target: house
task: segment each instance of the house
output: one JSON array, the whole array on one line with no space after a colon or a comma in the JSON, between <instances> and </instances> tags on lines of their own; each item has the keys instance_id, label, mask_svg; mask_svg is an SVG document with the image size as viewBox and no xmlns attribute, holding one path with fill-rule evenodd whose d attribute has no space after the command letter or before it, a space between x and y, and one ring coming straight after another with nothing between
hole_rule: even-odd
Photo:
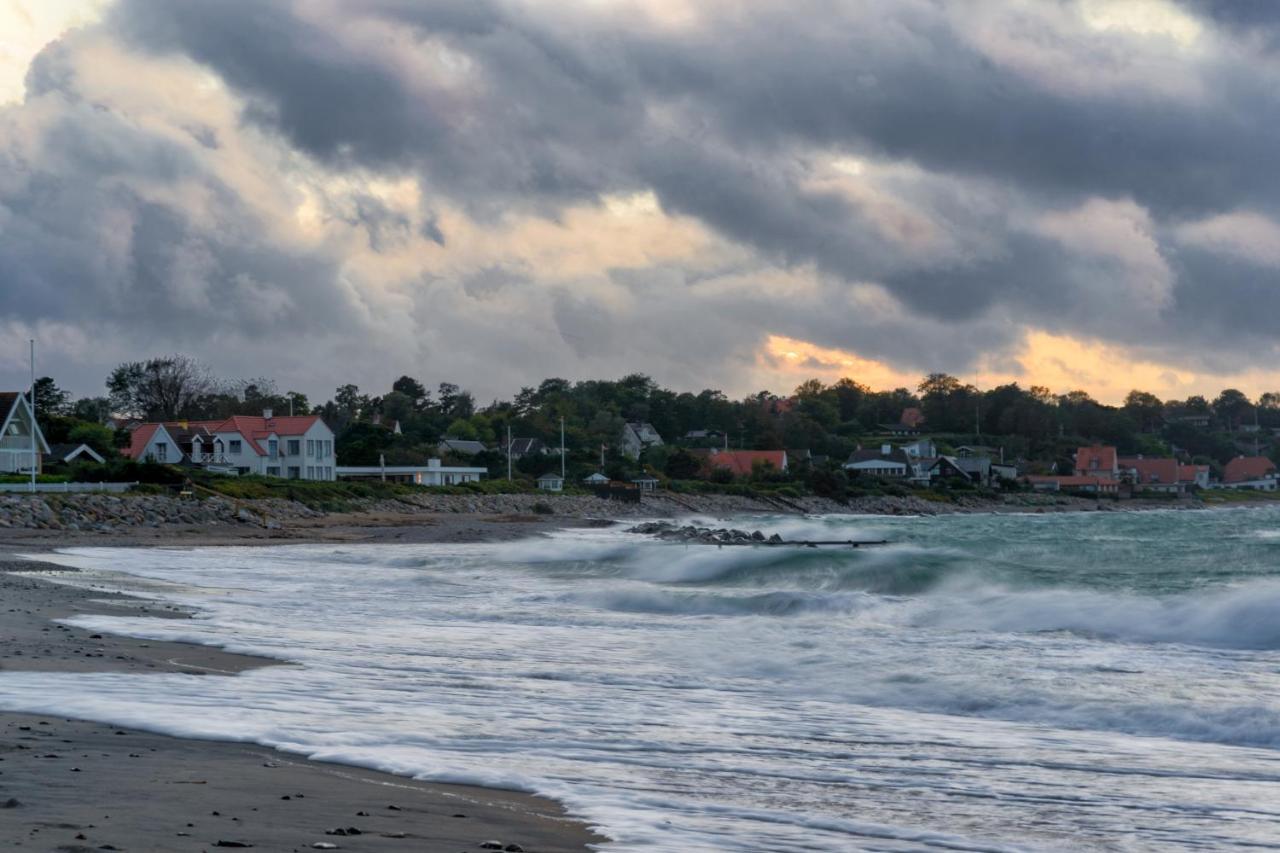
<instances>
[{"instance_id":1,"label":"house","mask_svg":"<svg viewBox=\"0 0 1280 853\"><path fill-rule=\"evenodd\" d=\"M236 415L224 420L143 423L131 432L130 445L122 454L134 460L171 464L189 464L227 473L256 474L297 479L332 481L337 478L333 431L316 415L276 417L271 409L265 409L261 417Z\"/></svg>"},{"instance_id":2,"label":"house","mask_svg":"<svg viewBox=\"0 0 1280 853\"><path fill-rule=\"evenodd\" d=\"M426 465L390 466L383 465L371 466L340 466L336 468L336 478L344 480L377 480L427 486L446 486L478 481L487 475L487 469L480 467L466 467L444 466L440 458L431 458Z\"/></svg>"},{"instance_id":3,"label":"house","mask_svg":"<svg viewBox=\"0 0 1280 853\"><path fill-rule=\"evenodd\" d=\"M1095 477L1113 480L1118 480L1120 473L1116 448L1109 446L1094 445L1086 447L1079 447L1075 457L1075 477Z\"/></svg>"},{"instance_id":4,"label":"house","mask_svg":"<svg viewBox=\"0 0 1280 853\"><path fill-rule=\"evenodd\" d=\"M721 451L710 454L706 459L706 465L709 471L728 470L736 477L750 477L757 466L767 467L780 472L788 471L788 458L786 450L764 451Z\"/></svg>"},{"instance_id":5,"label":"house","mask_svg":"<svg viewBox=\"0 0 1280 853\"><path fill-rule=\"evenodd\" d=\"M1181 411L1182 412L1173 413L1166 415L1166 420L1171 423L1183 424L1202 429L1208 428L1211 421L1211 414L1206 412L1205 413Z\"/></svg>"},{"instance_id":6,"label":"house","mask_svg":"<svg viewBox=\"0 0 1280 853\"><path fill-rule=\"evenodd\" d=\"M978 485L987 486L993 485L992 476L992 462L990 456L982 456L952 457L950 460L954 466L964 473L970 481Z\"/></svg>"},{"instance_id":7,"label":"house","mask_svg":"<svg viewBox=\"0 0 1280 853\"><path fill-rule=\"evenodd\" d=\"M986 484L986 479L989 475L989 460L981 459L963 459L952 456L940 456L933 460L926 472L928 482L935 480L958 480ZM988 462L985 467L972 463Z\"/></svg>"},{"instance_id":8,"label":"house","mask_svg":"<svg viewBox=\"0 0 1280 853\"><path fill-rule=\"evenodd\" d=\"M856 449L842 467L852 473L900 479L905 479L913 475L912 462L903 451L885 444L879 450L869 449Z\"/></svg>"},{"instance_id":9,"label":"house","mask_svg":"<svg viewBox=\"0 0 1280 853\"><path fill-rule=\"evenodd\" d=\"M51 445L48 455L51 462L60 463L71 463L78 460L84 462L92 461L101 464L105 463L105 458L86 444L63 443Z\"/></svg>"},{"instance_id":10,"label":"house","mask_svg":"<svg viewBox=\"0 0 1280 853\"><path fill-rule=\"evenodd\" d=\"M635 484L643 492L651 492L656 490L660 482L658 478L646 473L638 477L632 479L631 483Z\"/></svg>"},{"instance_id":11,"label":"house","mask_svg":"<svg viewBox=\"0 0 1280 853\"><path fill-rule=\"evenodd\" d=\"M520 459L527 456L545 454L547 449L544 443L541 439L533 438L516 438L511 441L509 452L512 459Z\"/></svg>"},{"instance_id":12,"label":"house","mask_svg":"<svg viewBox=\"0 0 1280 853\"><path fill-rule=\"evenodd\" d=\"M34 469L38 474L42 468L42 455L50 453L50 449L32 412L27 392L0 392L0 473L15 474L28 474ZM35 446L33 451L33 432Z\"/></svg>"},{"instance_id":13,"label":"house","mask_svg":"<svg viewBox=\"0 0 1280 853\"><path fill-rule=\"evenodd\" d=\"M1210 483L1210 466L1206 465L1179 465L1179 481L1200 488L1208 488Z\"/></svg>"},{"instance_id":14,"label":"house","mask_svg":"<svg viewBox=\"0 0 1280 853\"><path fill-rule=\"evenodd\" d=\"M718 443L722 442L725 438L726 434L720 430L708 429L688 430L681 439L682 443L688 443L705 444L713 442Z\"/></svg>"},{"instance_id":15,"label":"house","mask_svg":"<svg viewBox=\"0 0 1280 853\"><path fill-rule=\"evenodd\" d=\"M931 439L925 438L901 446L901 450L910 458L936 458L938 455L936 444Z\"/></svg>"},{"instance_id":16,"label":"house","mask_svg":"<svg viewBox=\"0 0 1280 853\"><path fill-rule=\"evenodd\" d=\"M917 427L900 424L878 424L879 431L894 437L911 437L918 436L920 431Z\"/></svg>"},{"instance_id":17,"label":"house","mask_svg":"<svg viewBox=\"0 0 1280 853\"><path fill-rule=\"evenodd\" d=\"M623 428L621 438L621 450L624 455L632 459L638 459L642 451L650 447L662 446L664 441L652 425L646 422L627 422Z\"/></svg>"},{"instance_id":18,"label":"house","mask_svg":"<svg viewBox=\"0 0 1280 853\"><path fill-rule=\"evenodd\" d=\"M1262 491L1276 491L1279 485L1276 465L1269 458L1258 456L1249 457L1238 456L1225 465L1221 488L1254 489Z\"/></svg>"},{"instance_id":19,"label":"house","mask_svg":"<svg viewBox=\"0 0 1280 853\"><path fill-rule=\"evenodd\" d=\"M562 476L552 473L546 473L537 478L537 485L538 489L547 491L558 492L562 491L564 486L565 480Z\"/></svg>"},{"instance_id":20,"label":"house","mask_svg":"<svg viewBox=\"0 0 1280 853\"><path fill-rule=\"evenodd\" d=\"M925 423L925 418L921 409L917 407L906 407L903 411L900 417L900 424L905 427L918 430Z\"/></svg>"},{"instance_id":21,"label":"house","mask_svg":"<svg viewBox=\"0 0 1280 853\"><path fill-rule=\"evenodd\" d=\"M594 486L604 485L609 483L610 479L602 473L596 472L583 479L583 482L589 485Z\"/></svg>"},{"instance_id":22,"label":"house","mask_svg":"<svg viewBox=\"0 0 1280 853\"><path fill-rule=\"evenodd\" d=\"M993 462L991 466L991 470L993 481L993 485L999 485L1000 481L1017 481L1019 474L1019 470L1016 464L999 463Z\"/></svg>"},{"instance_id":23,"label":"house","mask_svg":"<svg viewBox=\"0 0 1280 853\"><path fill-rule=\"evenodd\" d=\"M1145 458L1140 456L1133 458L1120 458L1119 463L1122 478L1133 485L1135 491L1152 491L1174 493L1182 493L1193 487L1207 488L1209 471L1208 466L1184 465L1171 458Z\"/></svg>"},{"instance_id":24,"label":"house","mask_svg":"<svg viewBox=\"0 0 1280 853\"><path fill-rule=\"evenodd\" d=\"M1028 475L1023 478L1036 491L1044 491L1057 492L1061 491L1094 493L1100 495L1119 495L1120 481L1096 476L1046 476Z\"/></svg>"},{"instance_id":25,"label":"house","mask_svg":"<svg viewBox=\"0 0 1280 853\"><path fill-rule=\"evenodd\" d=\"M449 438L445 438L439 444L437 448L439 452L460 456L472 456L486 451L487 447L479 441Z\"/></svg>"},{"instance_id":26,"label":"house","mask_svg":"<svg viewBox=\"0 0 1280 853\"><path fill-rule=\"evenodd\" d=\"M809 449L787 449L786 453L789 466L802 465L810 465L813 460L813 455Z\"/></svg>"},{"instance_id":27,"label":"house","mask_svg":"<svg viewBox=\"0 0 1280 853\"><path fill-rule=\"evenodd\" d=\"M980 445L964 445L956 448L955 455L962 458L979 457L995 458L1001 456L1001 451L997 448Z\"/></svg>"}]
</instances>

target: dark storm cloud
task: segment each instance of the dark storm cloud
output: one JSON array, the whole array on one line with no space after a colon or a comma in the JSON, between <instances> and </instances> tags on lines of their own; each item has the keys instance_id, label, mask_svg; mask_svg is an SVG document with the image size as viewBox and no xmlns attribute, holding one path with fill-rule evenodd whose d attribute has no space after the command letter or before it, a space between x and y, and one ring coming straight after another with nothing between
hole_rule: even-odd
<instances>
[{"instance_id":1,"label":"dark storm cloud","mask_svg":"<svg viewBox=\"0 0 1280 853\"><path fill-rule=\"evenodd\" d=\"M5 289L4 319L31 322L47 319L122 325L185 340L202 339L228 328L249 336L266 333L286 319L296 329L323 328L345 309L344 298L335 287L335 263L313 252L293 252L267 237L263 224L232 189L206 170L188 147L168 137L146 131L119 113L77 97L74 73L63 45L53 45L33 64L28 105L53 117L25 122L17 107L0 124L0 220L0 263ZM150 197L144 187L198 186L215 212L212 216L187 209L179 202ZM204 128L195 144L208 147L211 130Z\"/></svg>"},{"instance_id":2,"label":"dark storm cloud","mask_svg":"<svg viewBox=\"0 0 1280 853\"><path fill-rule=\"evenodd\" d=\"M840 195L807 187L795 158L829 148L918 164L931 173L1012 187L1032 207L1071 207L1091 196L1133 199L1159 218L1190 218L1242 207L1275 212L1280 194L1280 172L1269 166L1280 143L1280 101L1272 76L1210 57L1196 73L1213 97L1152 95L1139 79L1130 90L1062 91L992 60L957 31L965 22L941 4L764 4L675 33L552 7L536 13L515 4L378 2L359 6L358 17L412 27L424 52L444 45L474 62L472 80L457 88L404 78L395 63L341 34L344 24L299 11L304 5L240 0L125 0L112 24L149 50L180 51L206 63L251 99L246 118L269 125L318 158L421 173L433 187L473 209L531 207L651 187L667 210L694 216L782 264L811 264L846 279L883 281L915 310L934 317L975 318L999 305L1026 312L1027 322L1067 326L1077 278L1111 274L1097 259L1077 260L1051 241L1012 233L993 257L961 258L950 264L922 264L905 248L884 244L864 212ZM1052 16L1019 20L1021 36L1123 68L1125 45L1080 31L1057 32ZM1234 13L1233 27L1271 23L1263 7ZM1182 281L1175 313L1194 302L1195 281Z\"/></svg>"},{"instance_id":3,"label":"dark storm cloud","mask_svg":"<svg viewBox=\"0 0 1280 853\"><path fill-rule=\"evenodd\" d=\"M361 228L376 251L395 250L423 237L444 250L453 246L443 208L462 209L482 226L512 212L558 219L568 205L596 202L602 195L652 191L667 213L690 216L752 253L752 263L813 271L820 288L807 296L702 292L696 282L705 270L654 267L612 271L613 282L638 291L631 308L497 260L459 274L452 309L487 311L511 294L542 291L546 322L581 359L594 359L632 345L636 360L662 357L651 342L664 336L710 364L717 346L737 360L767 333L783 334L920 369L964 370L979 358L1013 347L1026 326L1144 345L1186 362L1209 348L1257 357L1277 344L1263 317L1277 307L1280 272L1178 247L1178 225L1243 209L1280 219L1280 172L1271 167L1280 139L1280 70L1263 51L1280 18L1272 3L1183 0L1207 30L1196 50L1183 52L1170 40L1090 30L1072 3L829 2L693 4L694 23L666 27L620 7L471 0L369 0L356 4L310 0L118 0L97 32L153 56L186 56L214 71L242 99L241 121L332 168L422 179L421 215L414 221L373 194L355 194L325 214ZM30 98L62 102L65 127L47 130L52 147L0 200L23 224L0 234L0 266L45 291L24 310L31 316L73 316L87 291L117 314L142 296L158 317L204 294L212 307L181 322L262 325L262 316L231 304L246 291L305 325L350 323L340 259L272 245L244 202L205 172L189 148L146 134L104 105L81 104L67 44L48 47L28 75ZM1106 240L1106 225L1062 234L1036 225L1044 215L1097 216L1090 199L1137 204L1157 256L1145 266ZM131 188L139 182L201 182L219 200L215 224ZM821 179L817 163L835 154L859 158L873 166L864 197ZM118 217L133 230L127 254L105 263L95 218ZM888 313L852 296L862 282L881 284L902 307ZM215 151L229 129L192 125L187 130L197 146ZM650 325L649 335L620 344L636 321Z\"/></svg>"}]
</instances>

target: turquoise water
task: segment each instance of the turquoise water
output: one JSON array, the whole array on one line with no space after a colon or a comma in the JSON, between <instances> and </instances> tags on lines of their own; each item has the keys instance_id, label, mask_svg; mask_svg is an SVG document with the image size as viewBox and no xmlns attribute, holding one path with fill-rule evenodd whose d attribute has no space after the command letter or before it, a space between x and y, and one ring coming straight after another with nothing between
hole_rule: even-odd
<instances>
[{"instance_id":1,"label":"turquoise water","mask_svg":"<svg viewBox=\"0 0 1280 853\"><path fill-rule=\"evenodd\" d=\"M549 539L501 545L292 547L182 551L78 549L57 558L73 566L126 572L170 583L165 596L203 609L190 623L94 617L74 620L88 627L223 645L298 661L303 667L259 670L228 679L165 676L0 674L0 707L80 715L185 735L252 740L290 751L428 778L510 786L556 796L615 839L608 850L1158 850L1280 847L1280 509L902 518L735 518L733 525L798 538L890 538L892 545L862 550L723 548L655 542L620 531L571 531Z\"/></svg>"}]
</instances>

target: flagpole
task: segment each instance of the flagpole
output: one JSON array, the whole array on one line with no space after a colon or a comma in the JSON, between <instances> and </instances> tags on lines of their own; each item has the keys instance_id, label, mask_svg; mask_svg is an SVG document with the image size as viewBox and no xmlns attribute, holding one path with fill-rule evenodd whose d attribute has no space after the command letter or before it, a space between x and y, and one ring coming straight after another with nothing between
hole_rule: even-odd
<instances>
[{"instance_id":1,"label":"flagpole","mask_svg":"<svg viewBox=\"0 0 1280 853\"><path fill-rule=\"evenodd\" d=\"M36 417L35 386L35 339L30 339L31 388L29 406L31 438L30 481L30 490L34 495L36 491L37 473L37 440L36 436L38 428Z\"/></svg>"}]
</instances>

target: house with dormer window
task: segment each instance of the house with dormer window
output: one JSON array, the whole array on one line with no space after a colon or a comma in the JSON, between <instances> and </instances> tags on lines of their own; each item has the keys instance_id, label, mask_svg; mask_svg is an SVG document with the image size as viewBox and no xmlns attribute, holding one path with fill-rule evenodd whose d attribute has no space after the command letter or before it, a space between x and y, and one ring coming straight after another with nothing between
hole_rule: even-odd
<instances>
[{"instance_id":1,"label":"house with dormer window","mask_svg":"<svg viewBox=\"0 0 1280 853\"><path fill-rule=\"evenodd\" d=\"M309 480L336 480L336 460L333 431L316 415L275 417L270 408L260 416L233 416L224 420L144 423L132 430L130 445L123 453L133 460L172 464L191 464L219 473L250 474Z\"/></svg>"}]
</instances>

